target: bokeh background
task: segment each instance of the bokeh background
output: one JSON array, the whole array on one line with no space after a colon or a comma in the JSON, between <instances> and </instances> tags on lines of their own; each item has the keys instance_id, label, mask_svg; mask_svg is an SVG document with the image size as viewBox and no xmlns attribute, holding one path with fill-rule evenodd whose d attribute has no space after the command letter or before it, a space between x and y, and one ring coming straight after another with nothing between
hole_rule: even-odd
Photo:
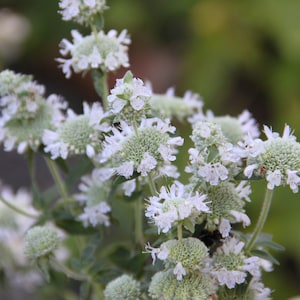
<instances>
[{"instance_id":1,"label":"bokeh background","mask_svg":"<svg viewBox=\"0 0 300 300\"><path fill-rule=\"evenodd\" d=\"M107 0L110 9L105 14L105 29L120 29L127 28L132 39L130 50L131 69L136 77L151 81L154 91L162 93L170 86L176 87L177 94L182 95L188 89L200 94L205 102L205 109L212 109L216 115L230 114L237 115L244 109L249 109L260 124L272 125L274 131L282 131L285 122L295 129L296 136L300 136L300 0L294 0L197 0ZM25 0L0 0L0 69L9 68L15 71L33 75L38 82L46 85L48 93L55 93L63 95L75 110L80 110L82 101L93 101L98 99L88 76L75 75L69 80L65 79L55 60L59 56L58 45L62 38L70 39L70 30L74 27L85 30L72 23L67 23L62 21L58 11L57 1ZM276 189L269 219L264 230L273 234L273 240L287 248L283 253L272 253L280 262L273 272L264 276L265 284L274 289L273 298L279 300L286 299L300 294L300 194L294 194L287 188ZM16 187L29 184L25 163L20 156L0 151L1 178L4 182ZM252 202L248 207L254 223L260 208L264 190L261 183L254 183ZM124 69L110 76L110 85L113 86L115 78L123 76ZM20 26L13 20L16 15L22 17ZM47 173L40 179L46 184L48 177Z\"/></svg>"}]
</instances>

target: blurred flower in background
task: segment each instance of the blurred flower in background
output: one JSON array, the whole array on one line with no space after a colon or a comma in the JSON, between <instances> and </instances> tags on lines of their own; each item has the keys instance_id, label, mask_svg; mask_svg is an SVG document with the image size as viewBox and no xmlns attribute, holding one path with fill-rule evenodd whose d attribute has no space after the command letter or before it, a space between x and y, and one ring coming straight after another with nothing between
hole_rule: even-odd
<instances>
[{"instance_id":1,"label":"blurred flower in background","mask_svg":"<svg viewBox=\"0 0 300 300\"><path fill-rule=\"evenodd\" d=\"M0 9L0 68L5 65L13 62L18 58L21 53L25 43L26 39L29 35L31 30L31 25L29 19L24 16L9 9Z\"/></svg>"}]
</instances>

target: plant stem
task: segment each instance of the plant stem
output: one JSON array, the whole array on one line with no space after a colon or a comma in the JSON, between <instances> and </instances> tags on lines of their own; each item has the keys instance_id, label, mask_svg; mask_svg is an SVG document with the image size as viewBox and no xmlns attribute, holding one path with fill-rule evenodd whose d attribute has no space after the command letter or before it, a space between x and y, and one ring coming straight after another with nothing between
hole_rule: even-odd
<instances>
[{"instance_id":1,"label":"plant stem","mask_svg":"<svg viewBox=\"0 0 300 300\"><path fill-rule=\"evenodd\" d=\"M50 261L57 270L62 272L68 277L76 280L83 281L90 279L88 277L88 276L81 274L79 274L74 271L70 269L59 261L54 257L52 257L51 256Z\"/></svg>"},{"instance_id":2,"label":"plant stem","mask_svg":"<svg viewBox=\"0 0 300 300\"><path fill-rule=\"evenodd\" d=\"M181 241L182 239L182 223L180 222L177 226L177 232L178 240Z\"/></svg>"},{"instance_id":3,"label":"plant stem","mask_svg":"<svg viewBox=\"0 0 300 300\"><path fill-rule=\"evenodd\" d=\"M39 216L29 213L15 206L7 201L2 197L0 197L0 201L3 202L3 203L14 211L25 216L30 218L37 219L39 218Z\"/></svg>"},{"instance_id":4,"label":"plant stem","mask_svg":"<svg viewBox=\"0 0 300 300\"><path fill-rule=\"evenodd\" d=\"M148 177L149 183L150 191L153 196L157 194L157 192L154 182L151 172L148 173Z\"/></svg>"},{"instance_id":5,"label":"plant stem","mask_svg":"<svg viewBox=\"0 0 300 300\"><path fill-rule=\"evenodd\" d=\"M135 235L136 243L142 246L143 247L145 243L144 241L143 230L143 220L142 207L143 199L139 197L139 200L138 198L136 202L135 200L135 205L134 210L135 208L135 215L134 213L135 219Z\"/></svg>"},{"instance_id":6,"label":"plant stem","mask_svg":"<svg viewBox=\"0 0 300 300\"><path fill-rule=\"evenodd\" d=\"M45 157L46 162L52 176L54 180L65 203L67 203L69 199L68 193L66 188L60 175L57 169L54 161L47 157Z\"/></svg>"},{"instance_id":7,"label":"plant stem","mask_svg":"<svg viewBox=\"0 0 300 300\"><path fill-rule=\"evenodd\" d=\"M255 243L265 224L271 206L273 194L273 190L267 189L266 190L265 196L262 207L256 226L250 239L245 248L245 252L247 252L251 251L253 246Z\"/></svg>"},{"instance_id":8,"label":"plant stem","mask_svg":"<svg viewBox=\"0 0 300 300\"><path fill-rule=\"evenodd\" d=\"M101 98L102 96L102 102L104 110L105 111L109 110L108 109L108 103L107 99L108 95L108 90L107 77L107 73L103 71L103 74L101 78L101 86L102 84L101 89L102 93Z\"/></svg>"}]
</instances>

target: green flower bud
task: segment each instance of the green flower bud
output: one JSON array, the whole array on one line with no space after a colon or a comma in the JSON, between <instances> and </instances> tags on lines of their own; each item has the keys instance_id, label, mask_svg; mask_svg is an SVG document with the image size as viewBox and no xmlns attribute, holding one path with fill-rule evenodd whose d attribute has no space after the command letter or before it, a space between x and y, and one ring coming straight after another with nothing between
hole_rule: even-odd
<instances>
[{"instance_id":1,"label":"green flower bud","mask_svg":"<svg viewBox=\"0 0 300 300\"><path fill-rule=\"evenodd\" d=\"M177 264L177 263L181 263L184 269L189 270L194 270L198 268L203 262L204 258L208 257L208 249L203 242L196 238L189 237L181 240L169 240L161 245L160 250L164 251L165 248L168 252L168 255L165 261L167 265L171 265L173 266Z\"/></svg>"},{"instance_id":2,"label":"green flower bud","mask_svg":"<svg viewBox=\"0 0 300 300\"><path fill-rule=\"evenodd\" d=\"M131 276L125 274L119 277L118 277L110 282L109 282L104 291L104 299L107 300L139 300L140 298L140 283L131 277Z\"/></svg>"},{"instance_id":3,"label":"green flower bud","mask_svg":"<svg viewBox=\"0 0 300 300\"><path fill-rule=\"evenodd\" d=\"M24 250L25 255L32 259L36 259L50 255L53 251L57 248L59 240L58 236L56 232L53 228L46 226L36 226L30 229L29 229L25 237L25 241Z\"/></svg>"}]
</instances>

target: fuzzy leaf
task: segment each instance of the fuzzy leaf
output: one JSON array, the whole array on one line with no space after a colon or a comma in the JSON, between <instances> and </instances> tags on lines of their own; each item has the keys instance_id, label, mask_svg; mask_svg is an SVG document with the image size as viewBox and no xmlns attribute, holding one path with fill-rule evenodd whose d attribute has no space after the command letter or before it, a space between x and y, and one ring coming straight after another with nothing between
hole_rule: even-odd
<instances>
[{"instance_id":1,"label":"fuzzy leaf","mask_svg":"<svg viewBox=\"0 0 300 300\"><path fill-rule=\"evenodd\" d=\"M65 182L68 189L70 189L79 181L81 177L88 173L92 171L93 167L94 167L90 159L84 156L83 156L72 169L69 173L67 177Z\"/></svg>"},{"instance_id":2,"label":"fuzzy leaf","mask_svg":"<svg viewBox=\"0 0 300 300\"><path fill-rule=\"evenodd\" d=\"M193 223L188 219L185 219L183 222L183 226L192 233L194 233L195 229L195 227Z\"/></svg>"},{"instance_id":3,"label":"fuzzy leaf","mask_svg":"<svg viewBox=\"0 0 300 300\"><path fill-rule=\"evenodd\" d=\"M251 251L251 255L260 257L261 258L269 261L274 264L279 265L279 261L272 256L269 252L262 250L261 250L256 249Z\"/></svg>"}]
</instances>

